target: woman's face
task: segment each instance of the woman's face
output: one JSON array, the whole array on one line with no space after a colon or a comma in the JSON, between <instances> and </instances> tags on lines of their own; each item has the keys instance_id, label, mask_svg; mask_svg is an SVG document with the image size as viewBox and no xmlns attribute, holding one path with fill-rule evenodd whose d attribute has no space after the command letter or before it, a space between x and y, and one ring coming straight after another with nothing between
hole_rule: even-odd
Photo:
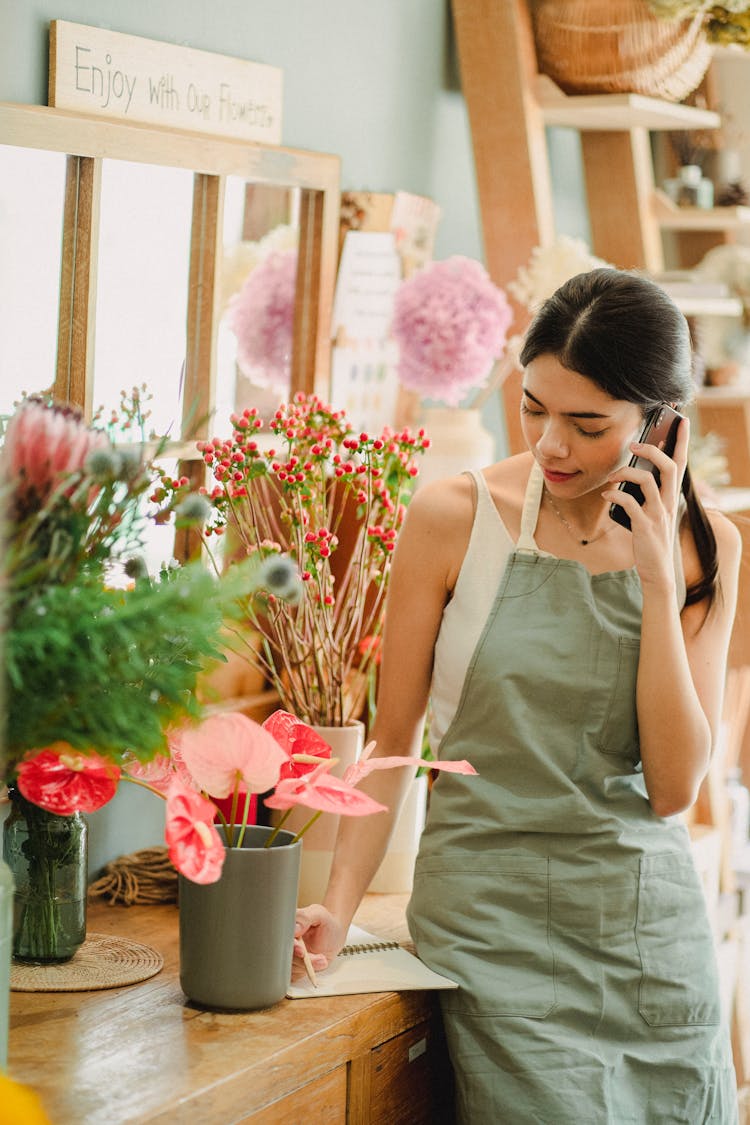
<instances>
[{"instance_id":1,"label":"woman's face","mask_svg":"<svg viewBox=\"0 0 750 1125\"><path fill-rule=\"evenodd\" d=\"M553 355L540 355L528 364L524 373L521 419L524 438L543 472L548 489L556 496L573 498L604 487L609 473L627 461L631 454L629 444L637 438L643 424L643 410L635 404L613 398L587 377L566 369Z\"/></svg>"}]
</instances>

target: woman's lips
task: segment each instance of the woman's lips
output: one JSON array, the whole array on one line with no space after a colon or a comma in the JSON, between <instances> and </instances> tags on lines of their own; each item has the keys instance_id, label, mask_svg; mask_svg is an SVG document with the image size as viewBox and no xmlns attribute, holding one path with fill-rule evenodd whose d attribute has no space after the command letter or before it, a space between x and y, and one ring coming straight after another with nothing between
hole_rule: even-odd
<instances>
[{"instance_id":1,"label":"woman's lips","mask_svg":"<svg viewBox=\"0 0 750 1125\"><path fill-rule=\"evenodd\" d=\"M577 472L567 473L558 472L542 467L543 474L546 480L552 483L565 483L577 475Z\"/></svg>"}]
</instances>

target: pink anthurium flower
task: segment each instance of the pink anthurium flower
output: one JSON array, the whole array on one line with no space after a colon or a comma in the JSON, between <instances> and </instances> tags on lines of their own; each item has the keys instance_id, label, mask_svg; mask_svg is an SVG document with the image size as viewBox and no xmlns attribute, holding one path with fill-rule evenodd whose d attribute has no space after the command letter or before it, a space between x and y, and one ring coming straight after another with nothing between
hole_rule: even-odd
<instances>
[{"instance_id":1,"label":"pink anthurium flower","mask_svg":"<svg viewBox=\"0 0 750 1125\"><path fill-rule=\"evenodd\" d=\"M182 729L169 735L170 750L176 752L199 789L218 798L224 798L233 792L239 783L239 792L260 793L273 788L288 757L274 738L257 723L239 712L227 712L208 717L198 727Z\"/></svg>"},{"instance_id":2,"label":"pink anthurium flower","mask_svg":"<svg viewBox=\"0 0 750 1125\"><path fill-rule=\"evenodd\" d=\"M170 785L167 795L166 823L165 836L170 860L179 872L191 881L201 884L215 883L220 878L225 858L225 847L213 823L216 809L213 803L185 785L179 778L175 777Z\"/></svg>"},{"instance_id":3,"label":"pink anthurium flower","mask_svg":"<svg viewBox=\"0 0 750 1125\"><path fill-rule=\"evenodd\" d=\"M281 770L280 780L302 776L313 771L318 764L317 759L331 759L331 747L310 727L288 712L279 709L263 722L263 728L271 735L287 754L288 758Z\"/></svg>"},{"instance_id":4,"label":"pink anthurium flower","mask_svg":"<svg viewBox=\"0 0 750 1125\"><path fill-rule=\"evenodd\" d=\"M124 772L128 777L144 782L164 797L175 775L175 766L168 755L159 755L146 763L140 761L134 757L125 761L123 767Z\"/></svg>"},{"instance_id":5,"label":"pink anthurium flower","mask_svg":"<svg viewBox=\"0 0 750 1125\"><path fill-rule=\"evenodd\" d=\"M344 774L344 780L351 785L356 785L373 771L404 766L423 767L467 775L476 775L477 771L467 760L454 761L430 761L414 756L386 756L373 758L372 753L376 745L376 741L371 741L364 749L358 761L347 768Z\"/></svg>"},{"instance_id":6,"label":"pink anthurium flower","mask_svg":"<svg viewBox=\"0 0 750 1125\"><path fill-rule=\"evenodd\" d=\"M58 742L27 757L19 764L17 786L25 799L56 815L71 815L77 811L91 813L102 807L114 796L120 776L120 768L96 753L84 753L74 750L68 743Z\"/></svg>"},{"instance_id":7,"label":"pink anthurium flower","mask_svg":"<svg viewBox=\"0 0 750 1125\"><path fill-rule=\"evenodd\" d=\"M330 812L335 814L360 816L386 810L386 806L380 804L365 794L354 788L345 781L330 774L328 763L323 763L302 778L291 778L280 781L271 797L265 798L265 803L268 807L284 810L300 805L323 812Z\"/></svg>"}]
</instances>

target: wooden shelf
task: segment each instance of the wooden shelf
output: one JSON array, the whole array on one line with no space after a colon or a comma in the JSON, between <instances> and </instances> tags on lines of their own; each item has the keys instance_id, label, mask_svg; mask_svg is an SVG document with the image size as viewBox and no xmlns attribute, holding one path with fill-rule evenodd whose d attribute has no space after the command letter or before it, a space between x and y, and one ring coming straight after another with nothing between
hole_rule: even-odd
<instances>
[{"instance_id":1,"label":"wooden shelf","mask_svg":"<svg viewBox=\"0 0 750 1125\"><path fill-rule=\"evenodd\" d=\"M688 230L724 231L750 226L750 206L736 206L707 208L691 207L678 207L660 188L654 191L654 206L656 217L662 229Z\"/></svg>"},{"instance_id":2,"label":"wooden shelf","mask_svg":"<svg viewBox=\"0 0 750 1125\"><path fill-rule=\"evenodd\" d=\"M709 129L721 127L721 119L719 113L635 94L566 95L547 75L538 75L535 84L535 95L546 125L565 126L579 130L624 131L640 126L650 130Z\"/></svg>"},{"instance_id":3,"label":"wooden shelf","mask_svg":"<svg viewBox=\"0 0 750 1125\"><path fill-rule=\"evenodd\" d=\"M719 297L713 298L696 296L692 297L686 296L678 297L670 294L674 302L685 316L712 316L737 317L742 315L743 307L739 298L731 297Z\"/></svg>"},{"instance_id":4,"label":"wooden shelf","mask_svg":"<svg viewBox=\"0 0 750 1125\"><path fill-rule=\"evenodd\" d=\"M697 405L716 406L728 406L747 405L750 401L750 390L740 388L736 386L722 386L718 387L702 387L697 393L695 400Z\"/></svg>"}]
</instances>

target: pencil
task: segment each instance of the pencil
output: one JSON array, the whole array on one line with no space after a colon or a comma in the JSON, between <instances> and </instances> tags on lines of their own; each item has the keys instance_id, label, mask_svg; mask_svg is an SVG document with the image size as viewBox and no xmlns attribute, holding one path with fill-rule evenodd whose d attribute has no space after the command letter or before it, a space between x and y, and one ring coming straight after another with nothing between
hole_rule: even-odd
<instances>
[{"instance_id":1,"label":"pencil","mask_svg":"<svg viewBox=\"0 0 750 1125\"><path fill-rule=\"evenodd\" d=\"M309 953L303 942L303 962L308 977L313 987L318 988L316 976Z\"/></svg>"}]
</instances>

